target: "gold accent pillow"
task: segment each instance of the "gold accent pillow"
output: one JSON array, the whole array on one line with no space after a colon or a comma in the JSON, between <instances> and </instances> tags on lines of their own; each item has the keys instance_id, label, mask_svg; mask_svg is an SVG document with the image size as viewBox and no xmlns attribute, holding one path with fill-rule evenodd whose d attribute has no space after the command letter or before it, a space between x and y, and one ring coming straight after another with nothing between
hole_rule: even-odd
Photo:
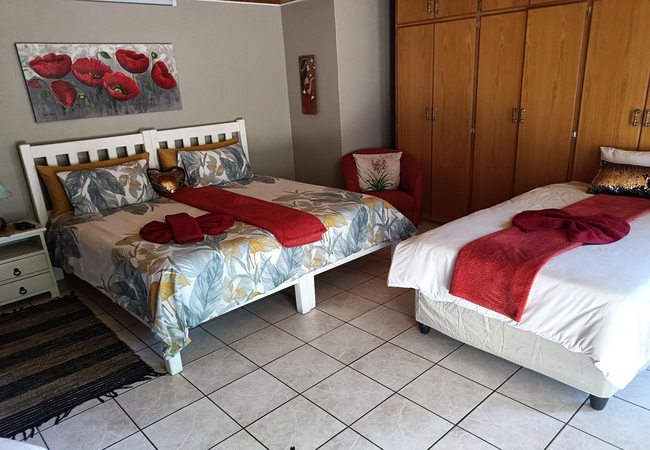
<instances>
[{"instance_id":1,"label":"gold accent pillow","mask_svg":"<svg viewBox=\"0 0 650 450\"><path fill-rule=\"evenodd\" d=\"M586 193L593 194L603 194L636 197L650 199L650 167L623 164L619 164L603 161L599 172Z\"/></svg>"},{"instance_id":2,"label":"gold accent pillow","mask_svg":"<svg viewBox=\"0 0 650 450\"><path fill-rule=\"evenodd\" d=\"M59 173L93 169L120 165L125 163L145 159L148 165L149 157L149 153L143 153L135 155L116 159L112 159L83 164L68 166L47 166L37 165L36 167L46 187L53 207L51 217L54 218L62 214L73 210L74 209L69 200L63 185L57 175Z\"/></svg>"},{"instance_id":3,"label":"gold accent pillow","mask_svg":"<svg viewBox=\"0 0 650 450\"><path fill-rule=\"evenodd\" d=\"M239 142L239 138L234 138L229 140L204 145L175 149L158 149L158 154L162 170L166 171L178 166L179 165L178 158L178 151L204 151L217 149L233 145Z\"/></svg>"}]
</instances>

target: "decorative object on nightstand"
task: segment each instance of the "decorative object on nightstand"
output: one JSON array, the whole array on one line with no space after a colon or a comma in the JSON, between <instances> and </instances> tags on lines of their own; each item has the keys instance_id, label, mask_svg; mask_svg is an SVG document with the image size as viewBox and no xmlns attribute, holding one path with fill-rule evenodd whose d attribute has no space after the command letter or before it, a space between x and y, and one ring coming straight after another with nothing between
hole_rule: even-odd
<instances>
[{"instance_id":1,"label":"decorative object on nightstand","mask_svg":"<svg viewBox=\"0 0 650 450\"><path fill-rule=\"evenodd\" d=\"M35 222L30 220L26 222L33 224L33 228L20 231L13 224L9 224L6 229L0 233L0 306L40 294L49 292L53 299L60 295L58 287L48 253L44 235L46 228Z\"/></svg>"},{"instance_id":2,"label":"decorative object on nightstand","mask_svg":"<svg viewBox=\"0 0 650 450\"><path fill-rule=\"evenodd\" d=\"M11 192L3 186L0 183L0 199L3 199L8 197L11 196ZM0 232L2 232L6 229L7 225L7 222L1 216L0 219Z\"/></svg>"}]
</instances>

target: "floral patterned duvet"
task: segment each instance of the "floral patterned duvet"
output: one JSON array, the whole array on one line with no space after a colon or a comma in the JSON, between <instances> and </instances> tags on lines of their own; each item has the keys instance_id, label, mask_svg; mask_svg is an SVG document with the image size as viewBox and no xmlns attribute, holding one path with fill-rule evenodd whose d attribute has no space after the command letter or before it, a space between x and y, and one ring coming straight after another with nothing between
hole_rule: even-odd
<instances>
[{"instance_id":1,"label":"floral patterned duvet","mask_svg":"<svg viewBox=\"0 0 650 450\"><path fill-rule=\"evenodd\" d=\"M379 198L351 192L275 178L258 177L221 187L242 194L306 211L321 219L328 230L321 241L301 247L283 248L268 231L237 221L226 233L208 237L201 243L182 245L174 243L160 245L143 240L139 235L140 227L153 220L164 221L165 215L185 212L196 217L206 212L165 198L154 201L77 217L70 213L57 217L50 226L47 237L54 264L92 284L120 305L150 325L153 332L163 343L166 359L174 356L189 342L188 329L252 301L287 281L385 241L399 241L414 235L416 230L413 224L393 207Z\"/></svg>"}]
</instances>

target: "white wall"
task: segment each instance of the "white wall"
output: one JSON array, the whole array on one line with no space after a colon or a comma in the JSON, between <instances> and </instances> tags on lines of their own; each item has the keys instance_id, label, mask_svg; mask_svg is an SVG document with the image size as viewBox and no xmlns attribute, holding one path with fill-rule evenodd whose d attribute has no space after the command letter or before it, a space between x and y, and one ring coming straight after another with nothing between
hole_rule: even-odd
<instances>
[{"instance_id":1,"label":"white wall","mask_svg":"<svg viewBox=\"0 0 650 450\"><path fill-rule=\"evenodd\" d=\"M294 178L293 156L281 14L281 7L243 4L209 3L181 0L177 7L57 0L0 0L0 182L13 192L13 196L0 202L0 214L9 220L34 216L16 146L19 141L34 143L75 139L134 132L144 128L154 127L159 129L227 121L240 117L246 118L253 170L263 173L288 178ZM36 124L33 116L15 47L16 42L87 43L173 43L183 104L183 111L155 113Z\"/></svg>"}]
</instances>

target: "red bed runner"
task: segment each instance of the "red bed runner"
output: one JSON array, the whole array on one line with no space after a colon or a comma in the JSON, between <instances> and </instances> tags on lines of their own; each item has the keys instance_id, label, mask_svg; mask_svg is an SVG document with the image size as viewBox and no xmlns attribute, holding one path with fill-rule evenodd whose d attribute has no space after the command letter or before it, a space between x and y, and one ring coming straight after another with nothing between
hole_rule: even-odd
<instances>
[{"instance_id":1,"label":"red bed runner","mask_svg":"<svg viewBox=\"0 0 650 450\"><path fill-rule=\"evenodd\" d=\"M173 194L163 194L168 198L212 213L232 215L236 220L262 228L272 233L283 247L296 247L320 241L327 230L321 221L316 217L306 212L213 187L194 188L184 187Z\"/></svg>"},{"instance_id":2,"label":"red bed runner","mask_svg":"<svg viewBox=\"0 0 650 450\"><path fill-rule=\"evenodd\" d=\"M650 211L650 201L645 199L605 195L597 195L559 210L527 211L517 216L512 220L526 231L514 226L473 241L462 249L457 258L450 289L451 294L506 316L516 321L520 321L536 276L546 263L552 258L586 243L610 243L619 240L629 232L629 222Z\"/></svg>"}]
</instances>

